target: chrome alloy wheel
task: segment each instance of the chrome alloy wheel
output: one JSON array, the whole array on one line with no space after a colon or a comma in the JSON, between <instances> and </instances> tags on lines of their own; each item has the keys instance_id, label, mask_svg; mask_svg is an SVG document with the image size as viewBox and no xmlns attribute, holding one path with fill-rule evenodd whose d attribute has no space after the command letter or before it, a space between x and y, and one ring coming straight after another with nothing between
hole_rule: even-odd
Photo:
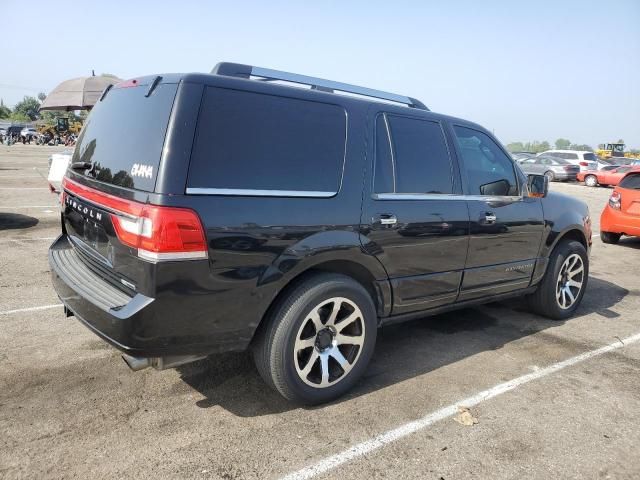
<instances>
[{"instance_id":1,"label":"chrome alloy wheel","mask_svg":"<svg viewBox=\"0 0 640 480\"><path fill-rule=\"evenodd\" d=\"M575 253L573 253L566 258L560 270L556 286L556 298L559 306L563 309L567 309L574 305L582 289L584 282L584 264L581 256Z\"/></svg>"},{"instance_id":2,"label":"chrome alloy wheel","mask_svg":"<svg viewBox=\"0 0 640 480\"><path fill-rule=\"evenodd\" d=\"M346 377L358 360L364 344L365 336L365 324L361 311L355 303L345 297L334 297L324 301L315 307L307 314L298 331L294 345L294 362L297 374L304 383L314 388L325 388L334 385Z\"/></svg>"},{"instance_id":3,"label":"chrome alloy wheel","mask_svg":"<svg viewBox=\"0 0 640 480\"><path fill-rule=\"evenodd\" d=\"M598 184L597 179L594 175L588 175L585 179L585 185L592 187L594 187Z\"/></svg>"}]
</instances>

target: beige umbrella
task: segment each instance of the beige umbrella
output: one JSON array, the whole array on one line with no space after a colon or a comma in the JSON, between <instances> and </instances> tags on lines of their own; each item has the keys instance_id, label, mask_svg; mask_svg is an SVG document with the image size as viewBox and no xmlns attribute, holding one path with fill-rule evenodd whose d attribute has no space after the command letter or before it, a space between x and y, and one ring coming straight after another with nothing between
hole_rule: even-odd
<instances>
[{"instance_id":1,"label":"beige umbrella","mask_svg":"<svg viewBox=\"0 0 640 480\"><path fill-rule=\"evenodd\" d=\"M40 110L60 110L71 111L84 109L89 110L96 104L105 88L110 85L115 84L122 80L114 77L100 76L90 76L71 79L63 82L53 89L45 99L40 107Z\"/></svg>"}]
</instances>

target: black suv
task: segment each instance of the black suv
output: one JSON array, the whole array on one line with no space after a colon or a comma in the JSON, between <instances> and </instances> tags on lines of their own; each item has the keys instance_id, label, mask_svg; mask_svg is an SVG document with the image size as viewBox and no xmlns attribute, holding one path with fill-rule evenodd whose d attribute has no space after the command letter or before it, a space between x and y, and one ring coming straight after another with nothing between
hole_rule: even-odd
<instances>
[{"instance_id":1,"label":"black suv","mask_svg":"<svg viewBox=\"0 0 640 480\"><path fill-rule=\"evenodd\" d=\"M587 206L579 200L549 192L544 176L525 176L490 132L471 122L431 112L416 99L336 82L238 64L221 63L209 74L170 74L137 78L107 88L88 118L62 186L62 234L51 246L49 255L54 285L66 311L120 351L132 369L173 367L217 352L251 349L262 378L286 398L306 403L326 402L351 388L366 368L374 350L378 326L513 296L527 295L533 310L553 319L567 319L579 305L587 284L591 226Z\"/></svg>"}]
</instances>

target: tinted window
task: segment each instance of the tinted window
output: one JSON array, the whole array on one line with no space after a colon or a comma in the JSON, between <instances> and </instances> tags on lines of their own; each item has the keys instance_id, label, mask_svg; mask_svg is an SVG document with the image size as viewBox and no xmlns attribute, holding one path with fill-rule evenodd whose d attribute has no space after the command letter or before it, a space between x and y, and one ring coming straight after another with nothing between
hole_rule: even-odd
<instances>
[{"instance_id":1,"label":"tinted window","mask_svg":"<svg viewBox=\"0 0 640 480\"><path fill-rule=\"evenodd\" d=\"M570 159L570 160L575 159L579 159L578 154L574 153L565 153L564 155L563 153L563 158Z\"/></svg>"},{"instance_id":2,"label":"tinted window","mask_svg":"<svg viewBox=\"0 0 640 480\"><path fill-rule=\"evenodd\" d=\"M198 124L189 173L189 187L201 188L307 191L334 193L338 191L343 168L345 149L346 115L342 108L332 105L282 97L209 87L205 93Z\"/></svg>"},{"instance_id":3,"label":"tinted window","mask_svg":"<svg viewBox=\"0 0 640 480\"><path fill-rule=\"evenodd\" d=\"M449 194L453 192L452 179L452 166L443 132L439 123L424 120L388 115L387 119L389 126L393 156L392 182L376 180L375 184L376 188L385 188L377 192ZM376 176L383 175L389 176L389 167L384 167L388 162L382 149L382 155L376 157ZM386 136L380 124L384 123L384 117L380 116L377 126L377 145L381 138Z\"/></svg>"},{"instance_id":4,"label":"tinted window","mask_svg":"<svg viewBox=\"0 0 640 480\"><path fill-rule=\"evenodd\" d=\"M487 134L468 128L455 126L454 129L469 183L470 195L496 195L500 196L513 195L518 195L518 188L513 163L496 143Z\"/></svg>"},{"instance_id":5,"label":"tinted window","mask_svg":"<svg viewBox=\"0 0 640 480\"><path fill-rule=\"evenodd\" d=\"M619 187L623 188L630 189L640 190L640 173L633 173L625 176L620 183Z\"/></svg>"},{"instance_id":6,"label":"tinted window","mask_svg":"<svg viewBox=\"0 0 640 480\"><path fill-rule=\"evenodd\" d=\"M385 117L382 115L378 115L376 123L376 149L375 154L376 162L374 176L375 183L374 187L374 191L380 193L387 192L394 192L395 174L392 155L391 154L390 143L386 126Z\"/></svg>"},{"instance_id":7,"label":"tinted window","mask_svg":"<svg viewBox=\"0 0 640 480\"><path fill-rule=\"evenodd\" d=\"M92 163L92 168L84 170L84 174L106 183L147 191L153 191L166 133L168 122L177 88L177 84L159 84L148 98L144 95L148 92L148 85L124 88L112 88L105 97L103 101L99 101L92 110L79 137L72 161ZM75 170L78 174L83 171Z\"/></svg>"},{"instance_id":8,"label":"tinted window","mask_svg":"<svg viewBox=\"0 0 640 480\"><path fill-rule=\"evenodd\" d=\"M617 173L625 173L631 170L633 168L631 167L620 167L617 169Z\"/></svg>"},{"instance_id":9,"label":"tinted window","mask_svg":"<svg viewBox=\"0 0 640 480\"><path fill-rule=\"evenodd\" d=\"M590 161L596 161L596 158L595 154L591 153L584 153L583 156L584 159Z\"/></svg>"}]
</instances>

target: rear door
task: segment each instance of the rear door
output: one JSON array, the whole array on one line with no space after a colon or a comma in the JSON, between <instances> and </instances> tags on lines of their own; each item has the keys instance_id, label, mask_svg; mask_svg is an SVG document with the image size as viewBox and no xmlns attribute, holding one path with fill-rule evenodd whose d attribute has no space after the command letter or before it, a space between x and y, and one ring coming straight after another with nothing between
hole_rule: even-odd
<instances>
[{"instance_id":1,"label":"rear door","mask_svg":"<svg viewBox=\"0 0 640 480\"><path fill-rule=\"evenodd\" d=\"M467 206L461 194L459 171L440 120L394 114L389 112L374 112L370 122L373 139L369 151L373 161L374 172L366 191L361 222L364 239L364 248L379 259L386 269L393 288L393 315L426 309L454 302L458 295L467 252L469 225Z\"/></svg>"},{"instance_id":2,"label":"rear door","mask_svg":"<svg viewBox=\"0 0 640 480\"><path fill-rule=\"evenodd\" d=\"M543 212L540 199L525 197L521 194L523 178L518 175L511 160L503 149L487 133L461 125L454 125L453 129L464 182L470 221L470 233L469 248L459 300L466 300L528 287L538 254L544 227Z\"/></svg>"}]
</instances>

